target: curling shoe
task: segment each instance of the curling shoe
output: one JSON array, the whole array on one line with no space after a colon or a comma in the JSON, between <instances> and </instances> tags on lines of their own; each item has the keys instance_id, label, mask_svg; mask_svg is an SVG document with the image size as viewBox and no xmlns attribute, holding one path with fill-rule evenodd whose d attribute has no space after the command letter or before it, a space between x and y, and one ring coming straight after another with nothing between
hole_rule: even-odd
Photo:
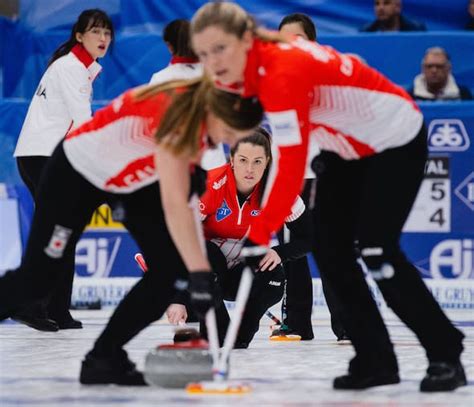
<instances>
[{"instance_id":1,"label":"curling shoe","mask_svg":"<svg viewBox=\"0 0 474 407\"><path fill-rule=\"evenodd\" d=\"M61 313L55 313L51 312L49 313L49 317L57 323L59 329L63 330L66 329L82 329L83 327L82 322L78 320L74 319L69 311Z\"/></svg>"},{"instance_id":2,"label":"curling shoe","mask_svg":"<svg viewBox=\"0 0 474 407\"><path fill-rule=\"evenodd\" d=\"M467 384L465 373L462 364L458 361L457 363L435 362L430 363L425 376L420 384L420 392L431 392L452 391L459 387L464 386Z\"/></svg>"},{"instance_id":3,"label":"curling shoe","mask_svg":"<svg viewBox=\"0 0 474 407\"><path fill-rule=\"evenodd\" d=\"M367 375L356 374L350 373L346 375L340 376L335 378L333 384L333 389L360 390L372 387L399 383L400 379L398 373L394 372L395 373L390 373Z\"/></svg>"},{"instance_id":4,"label":"curling shoe","mask_svg":"<svg viewBox=\"0 0 474 407\"><path fill-rule=\"evenodd\" d=\"M82 322L78 320L72 318L67 320L61 321L56 321L60 330L71 329L82 329L83 327Z\"/></svg>"},{"instance_id":5,"label":"curling shoe","mask_svg":"<svg viewBox=\"0 0 474 407\"><path fill-rule=\"evenodd\" d=\"M37 330L47 332L55 332L59 330L58 324L53 320L42 316L38 316L18 313L11 316L11 319Z\"/></svg>"},{"instance_id":6,"label":"curling shoe","mask_svg":"<svg viewBox=\"0 0 474 407\"><path fill-rule=\"evenodd\" d=\"M92 351L88 353L82 363L80 375L80 383L89 385L94 384L114 384L126 386L147 386L142 373L136 370L134 363L129 360L126 352L122 350L119 357L109 358L111 357L99 357L92 354Z\"/></svg>"}]
</instances>

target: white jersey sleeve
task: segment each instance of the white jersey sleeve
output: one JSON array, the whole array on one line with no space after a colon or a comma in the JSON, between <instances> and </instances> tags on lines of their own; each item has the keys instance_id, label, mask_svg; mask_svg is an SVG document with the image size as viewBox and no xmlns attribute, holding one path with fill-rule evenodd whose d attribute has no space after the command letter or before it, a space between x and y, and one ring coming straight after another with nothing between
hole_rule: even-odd
<instances>
[{"instance_id":1,"label":"white jersey sleeve","mask_svg":"<svg viewBox=\"0 0 474 407\"><path fill-rule=\"evenodd\" d=\"M62 93L63 99L69 113L73 121L72 129L78 127L86 121L90 119L92 115L91 107L92 91L92 83L89 78L89 72L81 66L76 64L74 65L57 67L63 71L60 74L60 90Z\"/></svg>"}]
</instances>

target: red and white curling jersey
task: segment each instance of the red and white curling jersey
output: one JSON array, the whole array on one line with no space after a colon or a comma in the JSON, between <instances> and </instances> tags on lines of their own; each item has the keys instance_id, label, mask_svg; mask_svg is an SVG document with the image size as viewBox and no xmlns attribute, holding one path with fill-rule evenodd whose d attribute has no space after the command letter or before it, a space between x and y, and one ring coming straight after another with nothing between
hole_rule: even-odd
<instances>
[{"instance_id":1,"label":"red and white curling jersey","mask_svg":"<svg viewBox=\"0 0 474 407\"><path fill-rule=\"evenodd\" d=\"M253 220L260 215L260 199L262 192L262 184L258 184L241 206L239 202L235 180L231 166L228 164L208 172L207 188L205 193L201 198L199 206L206 239L212 241L219 246L226 258L229 268L238 262L244 239ZM302 199L298 196L289 215L285 218L285 222L292 222L301 216L306 208Z\"/></svg>"},{"instance_id":2,"label":"red and white curling jersey","mask_svg":"<svg viewBox=\"0 0 474 407\"><path fill-rule=\"evenodd\" d=\"M273 158L278 168L269 179L271 188L261 214L253 223L249 237L255 243L266 244L272 231L279 228L301 189L306 162L309 137L314 138L321 149L335 152L345 159L359 159L410 142L420 130L423 120L421 112L405 90L391 82L381 74L356 58L338 52L331 48L298 38L289 43L271 43L255 39L249 52L244 75L243 96L257 96L265 109L272 131L272 142L277 149Z\"/></svg>"},{"instance_id":3,"label":"red and white curling jersey","mask_svg":"<svg viewBox=\"0 0 474 407\"><path fill-rule=\"evenodd\" d=\"M171 102L171 94L163 92L152 97L138 102L133 99L133 90L129 90L106 107L96 112L94 118L66 136L64 143L64 151L73 168L99 189L116 193L130 193L159 180L155 169L154 156L156 145L154 138L155 133L163 116ZM203 139L202 146L206 146Z\"/></svg>"}]
</instances>

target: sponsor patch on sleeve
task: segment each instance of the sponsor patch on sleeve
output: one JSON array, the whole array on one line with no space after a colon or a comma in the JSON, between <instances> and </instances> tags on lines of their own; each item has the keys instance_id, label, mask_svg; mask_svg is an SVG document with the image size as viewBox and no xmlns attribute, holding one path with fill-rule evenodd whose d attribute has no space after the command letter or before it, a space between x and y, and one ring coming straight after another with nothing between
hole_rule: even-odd
<instances>
[{"instance_id":1,"label":"sponsor patch on sleeve","mask_svg":"<svg viewBox=\"0 0 474 407\"><path fill-rule=\"evenodd\" d=\"M275 112L266 114L272 131L272 140L275 145L282 146L289 146L301 144L301 136L298 118L295 110L286 110L288 111Z\"/></svg>"}]
</instances>

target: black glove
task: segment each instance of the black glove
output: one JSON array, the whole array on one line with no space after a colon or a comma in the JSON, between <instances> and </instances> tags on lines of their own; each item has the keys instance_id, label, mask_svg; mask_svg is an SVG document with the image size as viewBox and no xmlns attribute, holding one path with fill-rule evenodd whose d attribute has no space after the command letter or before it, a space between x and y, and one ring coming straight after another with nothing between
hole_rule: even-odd
<instances>
[{"instance_id":1,"label":"black glove","mask_svg":"<svg viewBox=\"0 0 474 407\"><path fill-rule=\"evenodd\" d=\"M255 244L251 240L247 239L244 243L240 256L242 257L245 264L250 267L255 272L259 270L260 266L259 267L260 262L268 251L268 247Z\"/></svg>"},{"instance_id":2,"label":"black glove","mask_svg":"<svg viewBox=\"0 0 474 407\"><path fill-rule=\"evenodd\" d=\"M208 310L213 306L215 297L214 294L213 273L205 271L189 272L189 283L188 288L191 306L199 318L203 319Z\"/></svg>"}]
</instances>

